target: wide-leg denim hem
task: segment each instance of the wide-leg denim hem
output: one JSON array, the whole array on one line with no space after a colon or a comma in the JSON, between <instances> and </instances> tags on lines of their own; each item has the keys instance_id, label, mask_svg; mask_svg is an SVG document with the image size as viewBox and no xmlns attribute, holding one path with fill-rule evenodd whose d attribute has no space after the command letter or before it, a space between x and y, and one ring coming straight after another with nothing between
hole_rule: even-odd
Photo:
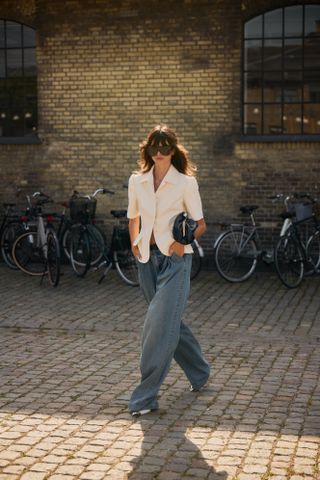
<instances>
[{"instance_id":1,"label":"wide-leg denim hem","mask_svg":"<svg viewBox=\"0 0 320 480\"><path fill-rule=\"evenodd\" d=\"M209 375L207 376L201 381L200 380L198 384L192 384L193 389L198 390L202 388L208 381L210 377L210 375Z\"/></svg>"}]
</instances>

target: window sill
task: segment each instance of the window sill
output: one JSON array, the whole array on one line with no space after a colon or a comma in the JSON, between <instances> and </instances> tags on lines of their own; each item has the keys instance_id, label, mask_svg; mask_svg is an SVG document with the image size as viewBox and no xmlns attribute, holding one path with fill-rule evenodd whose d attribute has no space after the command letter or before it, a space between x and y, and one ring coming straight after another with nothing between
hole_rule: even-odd
<instances>
[{"instance_id":1,"label":"window sill","mask_svg":"<svg viewBox=\"0 0 320 480\"><path fill-rule=\"evenodd\" d=\"M26 137L28 136L24 137L0 137L0 145L21 145L40 144L43 142L42 141L39 137L35 136Z\"/></svg>"},{"instance_id":2,"label":"window sill","mask_svg":"<svg viewBox=\"0 0 320 480\"><path fill-rule=\"evenodd\" d=\"M266 143L277 142L281 143L286 142L306 143L311 142L320 142L320 135L313 135L242 135L236 138L238 143Z\"/></svg>"}]
</instances>

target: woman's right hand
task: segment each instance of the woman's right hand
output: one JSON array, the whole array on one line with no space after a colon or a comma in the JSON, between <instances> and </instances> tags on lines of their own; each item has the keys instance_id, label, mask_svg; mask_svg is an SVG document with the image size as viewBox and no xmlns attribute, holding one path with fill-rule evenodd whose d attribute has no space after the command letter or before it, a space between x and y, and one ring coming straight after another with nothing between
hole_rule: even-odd
<instances>
[{"instance_id":1,"label":"woman's right hand","mask_svg":"<svg viewBox=\"0 0 320 480\"><path fill-rule=\"evenodd\" d=\"M132 246L131 249L134 256L136 258L140 259L141 257L140 252L138 246Z\"/></svg>"}]
</instances>

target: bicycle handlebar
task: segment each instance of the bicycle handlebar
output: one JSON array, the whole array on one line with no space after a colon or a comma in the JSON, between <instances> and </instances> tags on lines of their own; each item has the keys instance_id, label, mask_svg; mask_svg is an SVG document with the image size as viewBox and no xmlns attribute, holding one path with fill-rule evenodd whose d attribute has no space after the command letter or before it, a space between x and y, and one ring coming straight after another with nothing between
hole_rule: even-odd
<instances>
[{"instance_id":1,"label":"bicycle handlebar","mask_svg":"<svg viewBox=\"0 0 320 480\"><path fill-rule=\"evenodd\" d=\"M95 193L91 196L95 197L98 193L104 194L108 194L107 193L112 195L116 192L107 189L105 188L100 188L95 191Z\"/></svg>"},{"instance_id":2,"label":"bicycle handlebar","mask_svg":"<svg viewBox=\"0 0 320 480\"><path fill-rule=\"evenodd\" d=\"M107 194L107 193L112 195L116 192L110 190L103 187L104 188L99 188L92 194L81 194L79 191L75 190L73 192L73 196L79 196L84 198L88 198L88 199L96 197L97 194Z\"/></svg>"},{"instance_id":3,"label":"bicycle handlebar","mask_svg":"<svg viewBox=\"0 0 320 480\"><path fill-rule=\"evenodd\" d=\"M292 192L291 194L285 195L281 193L266 198L270 199L273 203L279 200L283 200L286 210L288 211L290 210L289 205L290 200L294 199L296 200L301 199L299 200L305 199L309 200L312 204L317 203L318 199L314 197L310 194L306 192Z\"/></svg>"}]
</instances>

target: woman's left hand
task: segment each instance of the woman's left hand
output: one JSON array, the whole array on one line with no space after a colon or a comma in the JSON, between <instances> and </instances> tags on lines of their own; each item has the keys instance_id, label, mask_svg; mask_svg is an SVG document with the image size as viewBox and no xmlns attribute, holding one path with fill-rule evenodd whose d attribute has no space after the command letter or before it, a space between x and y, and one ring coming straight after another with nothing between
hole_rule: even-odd
<instances>
[{"instance_id":1,"label":"woman's left hand","mask_svg":"<svg viewBox=\"0 0 320 480\"><path fill-rule=\"evenodd\" d=\"M179 242L174 241L170 246L169 249L169 255L173 256L173 253L177 254L177 255L182 257L184 254L184 245L179 243Z\"/></svg>"}]
</instances>

